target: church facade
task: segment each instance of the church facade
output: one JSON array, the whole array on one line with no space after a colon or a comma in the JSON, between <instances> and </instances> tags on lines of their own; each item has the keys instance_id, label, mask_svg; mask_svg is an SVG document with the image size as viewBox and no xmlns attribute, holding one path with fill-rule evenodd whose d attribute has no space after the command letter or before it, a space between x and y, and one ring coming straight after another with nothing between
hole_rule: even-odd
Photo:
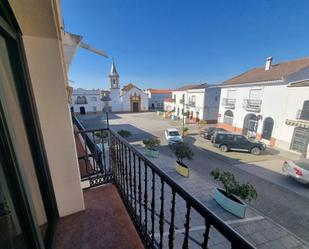
<instances>
[{"instance_id":1,"label":"church facade","mask_svg":"<svg viewBox=\"0 0 309 249\"><path fill-rule=\"evenodd\" d=\"M110 89L111 109L112 112L139 112L148 111L148 95L142 90L133 84L131 83L125 85L121 90L120 85L119 75L117 71L115 65L113 62L109 76Z\"/></svg>"}]
</instances>

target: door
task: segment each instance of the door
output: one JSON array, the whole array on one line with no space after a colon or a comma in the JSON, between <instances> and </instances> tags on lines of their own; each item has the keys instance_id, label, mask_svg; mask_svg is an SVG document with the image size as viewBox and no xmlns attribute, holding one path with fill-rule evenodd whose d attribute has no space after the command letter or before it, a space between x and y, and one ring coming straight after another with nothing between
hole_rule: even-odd
<instances>
[{"instance_id":1,"label":"door","mask_svg":"<svg viewBox=\"0 0 309 249\"><path fill-rule=\"evenodd\" d=\"M271 140L272 133L273 129L274 122L272 118L269 117L264 120L262 135L262 138L267 140Z\"/></svg>"},{"instance_id":2,"label":"door","mask_svg":"<svg viewBox=\"0 0 309 249\"><path fill-rule=\"evenodd\" d=\"M82 106L80 108L80 114L84 115L86 112L85 113L85 108L86 107Z\"/></svg>"},{"instance_id":3,"label":"door","mask_svg":"<svg viewBox=\"0 0 309 249\"><path fill-rule=\"evenodd\" d=\"M133 102L133 112L138 112L139 110L139 106L138 102Z\"/></svg>"},{"instance_id":4,"label":"door","mask_svg":"<svg viewBox=\"0 0 309 249\"><path fill-rule=\"evenodd\" d=\"M309 137L309 129L307 128L295 127L294 129L294 133L293 135L291 144L290 149L302 153L303 156L306 157L308 147Z\"/></svg>"}]
</instances>

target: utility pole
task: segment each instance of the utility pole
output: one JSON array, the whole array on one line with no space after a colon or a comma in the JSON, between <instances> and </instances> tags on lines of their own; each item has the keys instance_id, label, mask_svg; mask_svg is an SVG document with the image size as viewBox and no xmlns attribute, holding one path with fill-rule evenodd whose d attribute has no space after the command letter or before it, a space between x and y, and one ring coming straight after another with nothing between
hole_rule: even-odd
<instances>
[{"instance_id":1,"label":"utility pole","mask_svg":"<svg viewBox=\"0 0 309 249\"><path fill-rule=\"evenodd\" d=\"M184 139L184 132L185 118L185 95L184 93L182 97L183 105L183 111L182 116L183 114L183 121L182 132L182 136Z\"/></svg>"}]
</instances>

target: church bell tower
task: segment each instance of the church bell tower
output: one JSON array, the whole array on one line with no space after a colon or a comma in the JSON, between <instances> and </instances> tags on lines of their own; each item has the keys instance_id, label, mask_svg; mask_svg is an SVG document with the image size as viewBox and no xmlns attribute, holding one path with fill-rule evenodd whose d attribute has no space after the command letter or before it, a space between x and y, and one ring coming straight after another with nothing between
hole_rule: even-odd
<instances>
[{"instance_id":1,"label":"church bell tower","mask_svg":"<svg viewBox=\"0 0 309 249\"><path fill-rule=\"evenodd\" d=\"M111 89L117 89L121 88L119 86L119 75L116 69L115 63L113 61L111 69L109 76L110 86Z\"/></svg>"},{"instance_id":2,"label":"church bell tower","mask_svg":"<svg viewBox=\"0 0 309 249\"><path fill-rule=\"evenodd\" d=\"M112 111L122 111L122 103L120 95L120 88L119 75L116 69L115 63L113 61L111 68L110 74L109 75L110 91L111 103L112 107Z\"/></svg>"}]
</instances>

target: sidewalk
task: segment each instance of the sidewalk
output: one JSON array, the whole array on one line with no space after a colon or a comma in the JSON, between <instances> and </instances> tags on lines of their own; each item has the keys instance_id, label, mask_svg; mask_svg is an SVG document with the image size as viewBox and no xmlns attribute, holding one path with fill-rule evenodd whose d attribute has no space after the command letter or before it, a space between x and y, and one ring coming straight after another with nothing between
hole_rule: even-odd
<instances>
[{"instance_id":1,"label":"sidewalk","mask_svg":"<svg viewBox=\"0 0 309 249\"><path fill-rule=\"evenodd\" d=\"M207 182L198 174L193 170L190 171L190 178L185 178L179 175L173 170L165 172L177 181L177 182L196 198L212 211L257 247L262 249L280 249L303 248L309 248L309 244L296 236L278 224L260 214L259 212L249 206L247 210L246 216L244 219L240 219L221 208L214 200L212 196L214 190L216 186ZM194 230L194 227L190 228Z\"/></svg>"}]
</instances>

